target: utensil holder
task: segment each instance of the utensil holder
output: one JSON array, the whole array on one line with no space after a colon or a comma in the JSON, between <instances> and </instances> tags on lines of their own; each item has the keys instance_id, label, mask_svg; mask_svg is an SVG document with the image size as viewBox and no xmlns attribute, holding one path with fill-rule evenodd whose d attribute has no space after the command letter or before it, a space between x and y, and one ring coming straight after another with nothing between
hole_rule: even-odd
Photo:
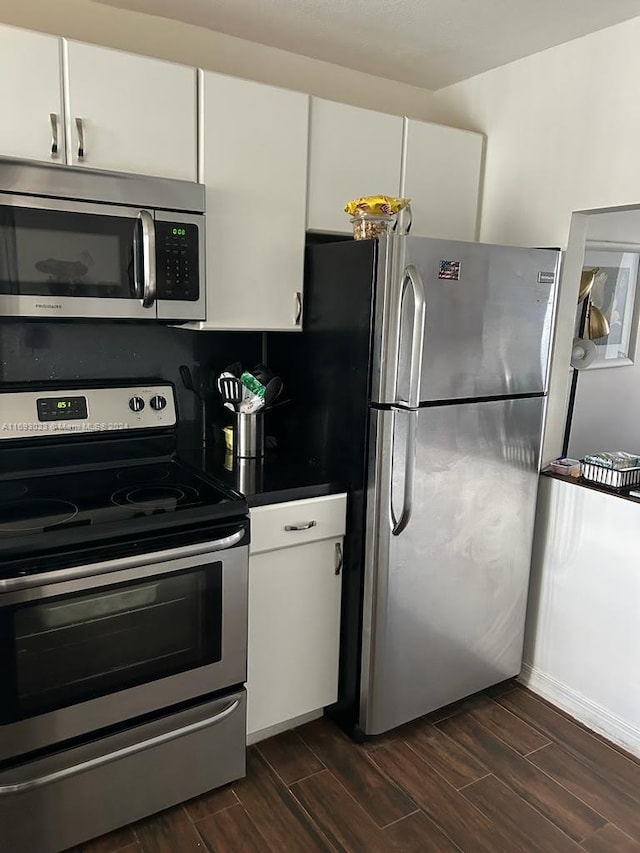
<instances>
[{"instance_id":1,"label":"utensil holder","mask_svg":"<svg viewBox=\"0 0 640 853\"><path fill-rule=\"evenodd\" d=\"M246 414L237 412L235 416L235 434L234 447L235 455L239 458L261 458L264 454L264 417L262 412Z\"/></svg>"}]
</instances>

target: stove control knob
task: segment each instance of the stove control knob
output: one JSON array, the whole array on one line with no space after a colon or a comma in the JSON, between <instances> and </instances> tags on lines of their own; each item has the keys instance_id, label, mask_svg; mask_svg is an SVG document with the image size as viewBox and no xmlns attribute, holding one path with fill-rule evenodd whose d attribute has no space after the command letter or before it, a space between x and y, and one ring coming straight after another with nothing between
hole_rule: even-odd
<instances>
[{"instance_id":1,"label":"stove control knob","mask_svg":"<svg viewBox=\"0 0 640 853\"><path fill-rule=\"evenodd\" d=\"M129 400L129 405L130 409L134 412L139 412L143 410L145 405L144 401L141 397L135 396Z\"/></svg>"},{"instance_id":2,"label":"stove control knob","mask_svg":"<svg viewBox=\"0 0 640 853\"><path fill-rule=\"evenodd\" d=\"M160 411L164 409L167 405L167 401L165 397L161 395L155 395L150 401L151 408L155 411Z\"/></svg>"}]
</instances>

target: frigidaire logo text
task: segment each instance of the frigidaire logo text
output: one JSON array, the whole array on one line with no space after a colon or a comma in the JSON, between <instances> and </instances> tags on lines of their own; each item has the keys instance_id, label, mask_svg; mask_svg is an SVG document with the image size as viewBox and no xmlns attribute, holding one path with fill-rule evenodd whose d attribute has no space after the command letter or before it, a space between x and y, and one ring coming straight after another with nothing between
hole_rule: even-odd
<instances>
[{"instance_id":1,"label":"frigidaire logo text","mask_svg":"<svg viewBox=\"0 0 640 853\"><path fill-rule=\"evenodd\" d=\"M62 309L62 305L60 304L46 303L47 304L41 303L36 303L35 307L39 309Z\"/></svg>"}]
</instances>

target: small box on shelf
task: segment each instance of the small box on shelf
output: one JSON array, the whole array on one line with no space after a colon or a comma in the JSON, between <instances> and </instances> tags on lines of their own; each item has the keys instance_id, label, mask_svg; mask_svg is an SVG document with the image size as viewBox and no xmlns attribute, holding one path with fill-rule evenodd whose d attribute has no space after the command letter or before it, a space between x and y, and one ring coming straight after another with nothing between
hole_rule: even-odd
<instances>
[{"instance_id":1,"label":"small box on shelf","mask_svg":"<svg viewBox=\"0 0 640 853\"><path fill-rule=\"evenodd\" d=\"M569 458L559 458L550 462L550 468L554 473L578 478L580 476L581 470L581 461Z\"/></svg>"}]
</instances>

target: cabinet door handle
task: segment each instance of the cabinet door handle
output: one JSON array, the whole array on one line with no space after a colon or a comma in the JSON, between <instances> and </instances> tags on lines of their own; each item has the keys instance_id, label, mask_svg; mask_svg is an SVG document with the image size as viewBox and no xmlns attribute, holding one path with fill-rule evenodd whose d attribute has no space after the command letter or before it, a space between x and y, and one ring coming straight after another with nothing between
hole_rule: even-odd
<instances>
[{"instance_id":1,"label":"cabinet door handle","mask_svg":"<svg viewBox=\"0 0 640 853\"><path fill-rule=\"evenodd\" d=\"M78 159L85 159L85 135L83 123L83 119L76 116L75 122L78 139L78 146L77 155Z\"/></svg>"},{"instance_id":2,"label":"cabinet door handle","mask_svg":"<svg viewBox=\"0 0 640 853\"><path fill-rule=\"evenodd\" d=\"M302 531L310 529L318 525L316 520L312 520L307 522L296 524L289 525L285 525L284 529L288 532L293 531Z\"/></svg>"},{"instance_id":3,"label":"cabinet door handle","mask_svg":"<svg viewBox=\"0 0 640 853\"><path fill-rule=\"evenodd\" d=\"M58 140L58 118L57 113L50 113L51 133L51 143L50 156L53 158L57 158L59 153Z\"/></svg>"},{"instance_id":4,"label":"cabinet door handle","mask_svg":"<svg viewBox=\"0 0 640 853\"><path fill-rule=\"evenodd\" d=\"M340 575L344 564L342 544L339 542L335 542L335 576Z\"/></svg>"},{"instance_id":5,"label":"cabinet door handle","mask_svg":"<svg viewBox=\"0 0 640 853\"><path fill-rule=\"evenodd\" d=\"M302 312L302 293L299 291L295 293L295 309L294 324L297 326L301 324Z\"/></svg>"}]
</instances>

